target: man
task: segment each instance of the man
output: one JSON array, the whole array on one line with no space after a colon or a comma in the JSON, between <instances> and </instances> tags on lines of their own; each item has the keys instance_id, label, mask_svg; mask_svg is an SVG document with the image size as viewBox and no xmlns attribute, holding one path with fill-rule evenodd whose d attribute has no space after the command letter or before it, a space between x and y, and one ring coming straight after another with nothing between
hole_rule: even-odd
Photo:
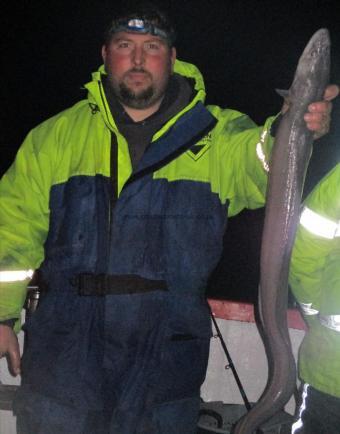
<instances>
[{"instance_id":1,"label":"man","mask_svg":"<svg viewBox=\"0 0 340 434\"><path fill-rule=\"evenodd\" d=\"M206 281L220 257L227 218L245 207L255 208L263 205L266 185L266 160L272 144L270 129L274 118L268 119L264 127L259 129L246 115L214 106L204 107L205 90L202 77L195 66L176 60L173 29L165 15L153 8L141 6L114 19L102 50L104 64L87 85L88 98L45 122L29 133L14 163L0 184L1 206L1 301L0 352L9 356L13 372L19 373L19 353L12 325L16 331L30 271L39 267L47 288L36 312L25 325L28 343L22 362L23 382L15 404L20 432L34 434L53 433L186 434L195 433L199 404L199 390L205 376L211 331L209 312L204 296ZM328 129L330 102L313 103L306 115L307 125L319 135ZM326 98L331 99L339 92L336 86L328 88Z\"/></svg>"},{"instance_id":2,"label":"man","mask_svg":"<svg viewBox=\"0 0 340 434\"><path fill-rule=\"evenodd\" d=\"M290 281L292 289L300 305L308 325L308 329L300 348L299 359L299 371L300 377L303 382L302 391L302 400L297 421L293 426L292 433L301 434L340 434L340 280L339 263L340 241L339 235L340 207L339 193L340 177L340 163L323 178L306 199L299 225L292 256L290 275Z\"/></svg>"}]
</instances>

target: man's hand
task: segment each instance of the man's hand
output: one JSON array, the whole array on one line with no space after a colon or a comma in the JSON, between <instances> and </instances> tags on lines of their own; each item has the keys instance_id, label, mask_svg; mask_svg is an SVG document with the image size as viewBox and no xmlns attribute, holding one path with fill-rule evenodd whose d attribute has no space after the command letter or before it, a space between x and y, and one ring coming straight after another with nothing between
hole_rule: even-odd
<instances>
[{"instance_id":1,"label":"man's hand","mask_svg":"<svg viewBox=\"0 0 340 434\"><path fill-rule=\"evenodd\" d=\"M15 376L20 374L20 351L17 337L15 333L12 328L6 325L0 325L0 358L6 356L8 357L9 371Z\"/></svg>"},{"instance_id":2,"label":"man's hand","mask_svg":"<svg viewBox=\"0 0 340 434\"><path fill-rule=\"evenodd\" d=\"M307 127L312 131L314 131L314 138L317 139L328 133L330 125L332 105L331 100L338 96L339 92L339 87L336 85L329 85L326 89L324 95L324 101L315 102L309 105L308 110L304 117Z\"/></svg>"},{"instance_id":3,"label":"man's hand","mask_svg":"<svg viewBox=\"0 0 340 434\"><path fill-rule=\"evenodd\" d=\"M332 84L333 85L328 85L325 91L323 100L313 103L308 106L308 112L303 116L306 122L307 128L314 132L314 139L317 139L328 133L330 125L331 119L332 104L330 101L337 97L339 93L339 86ZM283 115L289 108L289 96L285 98L281 111Z\"/></svg>"}]
</instances>

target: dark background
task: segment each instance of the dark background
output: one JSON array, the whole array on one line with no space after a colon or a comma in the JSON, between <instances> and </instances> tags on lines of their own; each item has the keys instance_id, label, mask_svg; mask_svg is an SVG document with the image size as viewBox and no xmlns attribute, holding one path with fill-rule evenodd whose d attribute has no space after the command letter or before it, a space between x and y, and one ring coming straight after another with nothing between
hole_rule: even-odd
<instances>
[{"instance_id":1,"label":"dark background","mask_svg":"<svg viewBox=\"0 0 340 434\"><path fill-rule=\"evenodd\" d=\"M236 109L250 115L257 123L263 123L266 117L280 111L281 99L275 94L275 88L289 88L298 59L312 34L321 27L328 27L332 40L332 82L340 84L340 1L313 1L225 0L204 1L196 0L170 0L157 2L163 7L167 8L178 30L177 50L179 58L196 64L204 75L208 95L207 102ZM37 124L74 103L85 95L82 85L90 80L90 75L101 63L100 51L103 32L115 8L121 5L121 1L18 1L8 2L6 12L1 13L1 55L2 61L0 95L1 106L0 115L0 175L8 168L27 132ZM211 279L208 294L212 296L254 301L256 297L259 273L259 254L264 210L245 211L229 221L223 257ZM306 182L306 193L338 161L340 109L336 100L331 133L316 143Z\"/></svg>"}]
</instances>

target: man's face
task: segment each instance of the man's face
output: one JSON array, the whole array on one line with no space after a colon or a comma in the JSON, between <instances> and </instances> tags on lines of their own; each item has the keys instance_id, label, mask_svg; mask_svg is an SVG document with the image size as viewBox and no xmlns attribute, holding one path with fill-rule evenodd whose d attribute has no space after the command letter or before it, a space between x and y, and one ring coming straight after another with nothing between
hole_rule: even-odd
<instances>
[{"instance_id":1,"label":"man's face","mask_svg":"<svg viewBox=\"0 0 340 434\"><path fill-rule=\"evenodd\" d=\"M164 40L159 37L148 34L139 34L124 32L115 33L108 44L103 46L102 54L109 81L115 94L122 104L132 108L139 109L149 108L161 100L164 95L175 60L176 56L176 52L174 48L170 48Z\"/></svg>"}]
</instances>

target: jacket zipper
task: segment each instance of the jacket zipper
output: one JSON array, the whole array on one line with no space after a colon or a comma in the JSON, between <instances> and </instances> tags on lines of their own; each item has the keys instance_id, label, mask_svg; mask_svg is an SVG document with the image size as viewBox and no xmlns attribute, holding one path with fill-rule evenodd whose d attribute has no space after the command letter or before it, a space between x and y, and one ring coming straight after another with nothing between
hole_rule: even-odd
<instances>
[{"instance_id":1,"label":"jacket zipper","mask_svg":"<svg viewBox=\"0 0 340 434\"><path fill-rule=\"evenodd\" d=\"M118 144L116 135L111 131L111 138L110 161L110 184L112 189L109 200L108 221L108 257L110 257L111 249L112 226L113 214L114 210L118 197Z\"/></svg>"},{"instance_id":2,"label":"jacket zipper","mask_svg":"<svg viewBox=\"0 0 340 434\"><path fill-rule=\"evenodd\" d=\"M107 253L109 261L111 254L111 247L112 229L111 224L113 217L114 208L116 204L118 196L118 142L116 137L111 128L110 162L110 182L111 190L109 198L108 221L108 229L107 231L108 235L107 240L108 244ZM112 129L113 127L109 121L109 117L107 109L105 102L105 98L103 88L101 82L98 82L98 86L100 95L105 112L105 116Z\"/></svg>"}]
</instances>

